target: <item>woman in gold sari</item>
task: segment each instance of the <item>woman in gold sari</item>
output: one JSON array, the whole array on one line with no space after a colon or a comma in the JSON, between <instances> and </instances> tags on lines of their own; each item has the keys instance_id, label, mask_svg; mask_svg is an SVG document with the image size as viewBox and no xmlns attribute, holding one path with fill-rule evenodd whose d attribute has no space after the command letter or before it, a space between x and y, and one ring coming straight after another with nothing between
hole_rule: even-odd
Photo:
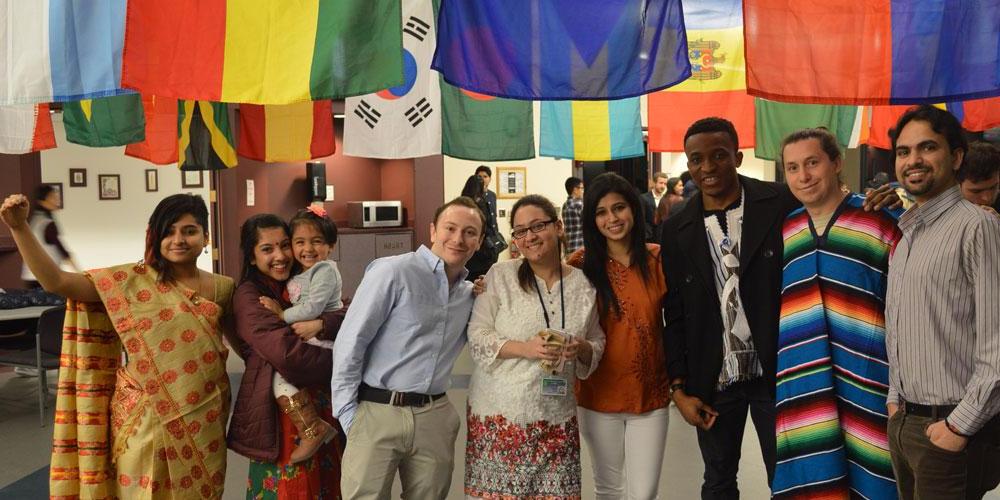
<instances>
[{"instance_id":1,"label":"woman in gold sari","mask_svg":"<svg viewBox=\"0 0 1000 500\"><path fill-rule=\"evenodd\" d=\"M23 195L10 195L0 207L0 217L9 227L23 259L45 289L68 298L58 387L50 478L51 498L221 498L225 479L226 456L225 431L231 393L224 363L228 352L222 338L234 286L232 279L197 269L196 260L207 244L208 211L201 197L181 193L161 200L148 221L144 261L81 273L64 272L47 255L26 224L29 203Z\"/></svg>"}]
</instances>

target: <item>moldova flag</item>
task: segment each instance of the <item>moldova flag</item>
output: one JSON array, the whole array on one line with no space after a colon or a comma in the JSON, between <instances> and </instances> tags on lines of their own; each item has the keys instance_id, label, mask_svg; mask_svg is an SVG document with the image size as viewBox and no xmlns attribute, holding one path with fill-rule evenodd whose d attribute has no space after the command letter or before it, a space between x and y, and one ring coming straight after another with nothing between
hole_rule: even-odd
<instances>
[{"instance_id":1,"label":"moldova flag","mask_svg":"<svg viewBox=\"0 0 1000 500\"><path fill-rule=\"evenodd\" d=\"M121 73L126 0L0 0L0 101L0 105L13 104L60 102L114 95L122 92L119 84Z\"/></svg>"},{"instance_id":2,"label":"moldova flag","mask_svg":"<svg viewBox=\"0 0 1000 500\"><path fill-rule=\"evenodd\" d=\"M240 106L239 111L240 120L238 154L243 157L266 162L299 162L332 155L335 150L335 145L332 104L329 100L282 105L259 105L245 104Z\"/></svg>"},{"instance_id":3,"label":"moldova flag","mask_svg":"<svg viewBox=\"0 0 1000 500\"><path fill-rule=\"evenodd\" d=\"M484 94L527 100L607 100L641 95L676 84L690 76L681 0L443 0L439 14L438 42L433 65L451 85Z\"/></svg>"},{"instance_id":4,"label":"moldova flag","mask_svg":"<svg viewBox=\"0 0 1000 500\"><path fill-rule=\"evenodd\" d=\"M91 147L115 147L140 142L145 139L145 121L140 94L127 94L124 95L68 102L63 105L63 120L67 141Z\"/></svg>"},{"instance_id":5,"label":"moldova flag","mask_svg":"<svg viewBox=\"0 0 1000 500\"><path fill-rule=\"evenodd\" d=\"M128 4L128 21L125 39L122 85L146 94L195 100L263 104L284 104L364 94L401 84L403 77L400 0L131 0Z\"/></svg>"},{"instance_id":6,"label":"moldova flag","mask_svg":"<svg viewBox=\"0 0 1000 500\"><path fill-rule=\"evenodd\" d=\"M178 159L177 143L178 131L178 99L165 98L148 95L142 95L142 104L145 124L144 141L126 145L125 155L137 158L159 165L176 164Z\"/></svg>"},{"instance_id":7,"label":"moldova flag","mask_svg":"<svg viewBox=\"0 0 1000 500\"><path fill-rule=\"evenodd\" d=\"M639 97L610 101L545 101L541 103L539 156L573 159L581 161L602 161L641 156L646 154L641 130Z\"/></svg>"},{"instance_id":8,"label":"moldova flag","mask_svg":"<svg viewBox=\"0 0 1000 500\"><path fill-rule=\"evenodd\" d=\"M786 0L744 0L746 50L749 94L788 102L835 104L908 104L966 100L1000 95L1000 2L992 0L835 0L790 2Z\"/></svg>"},{"instance_id":9,"label":"moldova flag","mask_svg":"<svg viewBox=\"0 0 1000 500\"><path fill-rule=\"evenodd\" d=\"M739 148L753 148L755 143L754 98L746 93L746 71L744 59L742 12L741 0L685 0L684 13L688 44L688 54L692 68L692 76L679 85L648 95L648 139L650 151L665 152L680 152L684 150L683 138L688 127L698 119L715 116L727 119L734 124L740 141Z\"/></svg>"},{"instance_id":10,"label":"moldova flag","mask_svg":"<svg viewBox=\"0 0 1000 500\"><path fill-rule=\"evenodd\" d=\"M0 154L21 154L39 151L56 147L53 127L48 104L23 104L19 105L0 106Z\"/></svg>"}]
</instances>

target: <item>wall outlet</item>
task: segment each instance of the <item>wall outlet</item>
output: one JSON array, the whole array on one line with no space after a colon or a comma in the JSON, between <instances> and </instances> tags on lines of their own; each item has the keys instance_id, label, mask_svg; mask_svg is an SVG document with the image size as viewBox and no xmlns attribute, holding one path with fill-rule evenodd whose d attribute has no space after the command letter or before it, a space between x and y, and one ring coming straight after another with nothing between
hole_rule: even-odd
<instances>
[{"instance_id":1,"label":"wall outlet","mask_svg":"<svg viewBox=\"0 0 1000 500\"><path fill-rule=\"evenodd\" d=\"M328 183L325 187L326 191L326 202L330 202L334 201L334 186Z\"/></svg>"}]
</instances>

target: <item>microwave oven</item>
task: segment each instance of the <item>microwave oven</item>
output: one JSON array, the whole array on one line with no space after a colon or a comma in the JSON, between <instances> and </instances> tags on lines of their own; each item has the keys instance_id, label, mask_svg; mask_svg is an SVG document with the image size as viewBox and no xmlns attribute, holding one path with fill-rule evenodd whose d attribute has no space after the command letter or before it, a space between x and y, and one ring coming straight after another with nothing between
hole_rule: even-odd
<instances>
[{"instance_id":1,"label":"microwave oven","mask_svg":"<svg viewBox=\"0 0 1000 500\"><path fill-rule=\"evenodd\" d=\"M403 214L403 209L401 201L362 201L358 202L348 202L348 220L350 228L365 228L396 227L404 225Z\"/></svg>"}]
</instances>

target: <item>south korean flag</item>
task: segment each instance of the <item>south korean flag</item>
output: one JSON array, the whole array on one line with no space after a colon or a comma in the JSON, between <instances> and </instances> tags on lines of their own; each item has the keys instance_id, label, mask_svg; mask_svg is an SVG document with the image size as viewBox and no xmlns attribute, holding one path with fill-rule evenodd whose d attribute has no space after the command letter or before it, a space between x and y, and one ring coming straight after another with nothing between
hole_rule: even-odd
<instances>
[{"instance_id":1,"label":"south korean flag","mask_svg":"<svg viewBox=\"0 0 1000 500\"><path fill-rule=\"evenodd\" d=\"M441 154L441 124L439 74L430 68L436 44L432 0L402 0L402 27L404 84L378 92L346 99L343 150L345 155L371 158L394 159L413 158Z\"/></svg>"}]
</instances>

